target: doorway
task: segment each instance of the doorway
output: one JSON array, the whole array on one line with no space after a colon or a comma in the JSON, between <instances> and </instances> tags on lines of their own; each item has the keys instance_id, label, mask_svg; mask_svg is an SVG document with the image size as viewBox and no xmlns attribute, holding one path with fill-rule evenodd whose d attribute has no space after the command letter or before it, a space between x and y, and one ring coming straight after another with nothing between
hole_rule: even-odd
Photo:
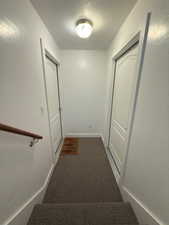
<instances>
[{"instance_id":1,"label":"doorway","mask_svg":"<svg viewBox=\"0 0 169 225\"><path fill-rule=\"evenodd\" d=\"M59 65L57 63L47 50L45 50L44 64L45 68L45 87L46 97L48 112L49 124L51 141L52 149L53 152L56 153L58 149L63 138L62 129L61 111L60 96L59 82L58 71L58 67Z\"/></svg>"},{"instance_id":2,"label":"doorway","mask_svg":"<svg viewBox=\"0 0 169 225\"><path fill-rule=\"evenodd\" d=\"M138 55L139 44L138 39L134 44L124 51L119 55L115 59L114 79L113 88L112 106L111 113L110 125L109 142L109 149L111 153L118 171L120 173L121 172L123 163L124 163L127 151L126 146L130 125L130 116L132 112L132 108L134 99L135 91L137 80L136 68Z\"/></svg>"}]
</instances>

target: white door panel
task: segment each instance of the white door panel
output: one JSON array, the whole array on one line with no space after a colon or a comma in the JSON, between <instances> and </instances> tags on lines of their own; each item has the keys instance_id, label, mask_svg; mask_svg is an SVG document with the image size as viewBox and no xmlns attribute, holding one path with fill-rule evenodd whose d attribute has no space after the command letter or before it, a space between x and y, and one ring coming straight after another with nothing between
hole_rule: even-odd
<instances>
[{"instance_id":1,"label":"white door panel","mask_svg":"<svg viewBox=\"0 0 169 225\"><path fill-rule=\"evenodd\" d=\"M57 65L51 61L47 56L46 59L46 73L45 77L46 81L46 86L47 98L49 115L49 119L51 134L51 139L52 143L53 151L56 152L62 137L61 132L61 123L60 112L59 107L60 109L59 100L58 79L57 78Z\"/></svg>"},{"instance_id":2,"label":"white door panel","mask_svg":"<svg viewBox=\"0 0 169 225\"><path fill-rule=\"evenodd\" d=\"M124 148L124 143L125 139L121 134L115 127L113 130L112 128L111 138L111 142L114 147L114 150L118 156L119 160L122 161L123 159L123 151L122 151Z\"/></svg>"},{"instance_id":3,"label":"white door panel","mask_svg":"<svg viewBox=\"0 0 169 225\"><path fill-rule=\"evenodd\" d=\"M125 158L126 152L125 146L126 142L127 134L127 130L129 126L129 118L131 110L132 101L134 93L134 88L136 76L135 75L136 64L138 49L138 45L136 45L119 58L116 62L115 80L114 87L114 91L112 109L112 115L110 135L110 140L109 147L116 161L116 163L120 171L120 169L122 164Z\"/></svg>"},{"instance_id":4,"label":"white door panel","mask_svg":"<svg viewBox=\"0 0 169 225\"><path fill-rule=\"evenodd\" d=\"M51 123L51 134L53 146L55 147L55 152L60 142L61 138L61 134L60 130L61 130L59 118L55 118L57 119L52 122Z\"/></svg>"}]
</instances>

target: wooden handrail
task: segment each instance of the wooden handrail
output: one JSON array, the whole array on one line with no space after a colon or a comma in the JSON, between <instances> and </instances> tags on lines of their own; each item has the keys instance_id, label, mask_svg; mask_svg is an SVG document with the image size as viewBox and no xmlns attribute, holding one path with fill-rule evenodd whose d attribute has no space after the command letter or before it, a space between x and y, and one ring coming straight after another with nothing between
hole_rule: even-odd
<instances>
[{"instance_id":1,"label":"wooden handrail","mask_svg":"<svg viewBox=\"0 0 169 225\"><path fill-rule=\"evenodd\" d=\"M5 125L1 123L0 124L0 130L3 131L16 134L26 136L34 138L32 139L36 139L40 140L38 139L43 139L43 137L39 135L29 132L16 128L6 125Z\"/></svg>"}]
</instances>

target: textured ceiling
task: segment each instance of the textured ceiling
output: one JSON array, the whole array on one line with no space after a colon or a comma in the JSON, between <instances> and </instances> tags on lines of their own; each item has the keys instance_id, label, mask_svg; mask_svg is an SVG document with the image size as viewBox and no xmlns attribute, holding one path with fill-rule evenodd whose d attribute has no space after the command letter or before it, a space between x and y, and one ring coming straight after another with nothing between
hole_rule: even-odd
<instances>
[{"instance_id":1,"label":"textured ceiling","mask_svg":"<svg viewBox=\"0 0 169 225\"><path fill-rule=\"evenodd\" d=\"M56 39L57 43L61 49L106 49L109 45L113 37L118 30L120 25L121 25L133 7L137 0L80 0L31 0L32 3L53 36ZM93 33L90 38L86 39L81 39L76 35L75 30L75 24L78 19L84 17L90 19L94 25L94 29Z\"/></svg>"}]
</instances>

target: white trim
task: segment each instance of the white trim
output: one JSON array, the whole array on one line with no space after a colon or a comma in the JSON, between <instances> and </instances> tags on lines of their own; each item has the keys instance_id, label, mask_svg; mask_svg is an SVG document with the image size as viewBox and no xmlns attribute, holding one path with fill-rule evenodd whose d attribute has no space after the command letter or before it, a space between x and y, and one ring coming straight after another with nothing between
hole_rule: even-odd
<instances>
[{"instance_id":1,"label":"white trim","mask_svg":"<svg viewBox=\"0 0 169 225\"><path fill-rule=\"evenodd\" d=\"M117 184L119 184L120 180L120 175L115 164L110 152L109 151L108 149L105 149L109 162L110 165L116 180Z\"/></svg>"},{"instance_id":2,"label":"white trim","mask_svg":"<svg viewBox=\"0 0 169 225\"><path fill-rule=\"evenodd\" d=\"M105 149L106 151L107 148L104 136L102 135L101 134L101 139Z\"/></svg>"},{"instance_id":3,"label":"white trim","mask_svg":"<svg viewBox=\"0 0 169 225\"><path fill-rule=\"evenodd\" d=\"M129 152L129 148L132 131L134 120L135 113L137 100L139 90L141 75L143 62L146 44L147 37L149 25L150 18L151 14L149 13L148 13L145 20L145 24L142 30L136 33L120 50L121 51L116 52L112 57L114 64L120 55L122 55L128 49L130 49L134 44L139 43L139 51L137 61L136 72L136 76L133 99L132 98L132 103L131 110L129 118L129 126L126 135L125 147L126 151L125 159L121 162L120 173L121 173L119 186L121 186L122 185L124 181L125 173L127 166L127 161ZM110 119L109 130L109 142L108 146L110 146L111 124L112 118L113 97L114 93L114 83L113 86L112 90L111 109ZM116 65L115 63L114 71L114 81L113 81L115 84L115 77Z\"/></svg>"},{"instance_id":4,"label":"white trim","mask_svg":"<svg viewBox=\"0 0 169 225\"><path fill-rule=\"evenodd\" d=\"M133 194L127 188L123 186L122 188L121 186L121 190L123 197L125 200L130 202L137 216L140 223L141 224L161 225L167 225L167 224L163 222L142 202Z\"/></svg>"},{"instance_id":5,"label":"white trim","mask_svg":"<svg viewBox=\"0 0 169 225\"><path fill-rule=\"evenodd\" d=\"M47 56L50 60L54 62L54 65L55 63L58 67L60 64L56 59L47 49L46 47L45 49L45 56Z\"/></svg>"},{"instance_id":6,"label":"white trim","mask_svg":"<svg viewBox=\"0 0 169 225\"><path fill-rule=\"evenodd\" d=\"M43 43L43 42L42 38L40 38L41 56L42 60L43 76L44 87L46 103L47 107L48 123L49 131L50 141L51 149L51 153L53 161L54 164L55 162L55 152L53 148L52 133L51 123L50 118L49 110L49 106L47 92L46 75L46 65L45 61L47 56L56 66L56 72L57 82L58 90L59 108L61 109L60 92L59 85L58 68L57 66L60 65L58 61L56 59L45 47ZM62 119L61 110L59 113L59 117L61 132L61 140L63 137L63 129L62 125L63 123ZM59 147L58 145L57 147Z\"/></svg>"},{"instance_id":7,"label":"white trim","mask_svg":"<svg viewBox=\"0 0 169 225\"><path fill-rule=\"evenodd\" d=\"M115 66L113 72L114 75L112 92L111 107L110 121L109 128L109 141L108 148L110 149L114 148L110 142L111 137L112 123L112 116L114 105L114 91L116 75L116 67L117 61L124 53L128 51L132 48L137 44L139 49L142 47L140 39L141 32L139 31L129 40L128 40L126 44L112 56L112 59ZM129 115L129 126L127 130L125 132L124 148L127 149L127 144L128 142L130 131L130 125L133 114L132 114L135 101L135 97L137 92L137 88L139 79L139 72L138 74L136 69L136 74L134 84L134 88L133 92L134 94L132 99L131 110L130 114ZM116 166L117 165L119 172L123 174L123 168L124 162L126 159L126 154L125 156L125 160L121 161L117 155L115 151L111 151L110 153L115 161ZM115 122L116 126L118 126L124 133L124 128L122 128L120 124L116 121ZM140 61L140 58L138 55L136 64L137 66ZM116 128L114 128L118 133L121 137L123 140L124 138ZM120 175L120 181L121 179L122 175L121 177ZM127 154L127 150L125 151Z\"/></svg>"},{"instance_id":8,"label":"white trim","mask_svg":"<svg viewBox=\"0 0 169 225\"><path fill-rule=\"evenodd\" d=\"M112 156L108 149L108 147L106 147L106 145L104 137L101 135L101 138L104 146L105 152L107 156L110 166L115 177L117 183L119 184L120 179L120 175L112 158Z\"/></svg>"},{"instance_id":9,"label":"white trim","mask_svg":"<svg viewBox=\"0 0 169 225\"><path fill-rule=\"evenodd\" d=\"M48 184L49 181L54 168L54 164L53 163L50 169L43 185L30 199L27 200L29 201L27 201L14 213L10 216L8 218L2 225L7 225L11 223L12 223L12 221L22 213L34 200L35 199L43 192Z\"/></svg>"},{"instance_id":10,"label":"white trim","mask_svg":"<svg viewBox=\"0 0 169 225\"><path fill-rule=\"evenodd\" d=\"M133 194L124 186L121 186L120 189L122 194L125 201L129 201L131 204L137 216L140 223L141 224L161 225L167 225L167 224L163 222L146 206ZM105 151L107 155L111 168L116 179L117 184L119 185L120 181L120 176L112 158L112 157L107 147L106 146L105 141L103 136L101 136L102 141L105 148Z\"/></svg>"},{"instance_id":11,"label":"white trim","mask_svg":"<svg viewBox=\"0 0 169 225\"><path fill-rule=\"evenodd\" d=\"M55 163L54 161L55 165L56 165L59 159L60 153L61 152L64 140L64 138L62 138L61 142L56 152L55 153Z\"/></svg>"},{"instance_id":12,"label":"white trim","mask_svg":"<svg viewBox=\"0 0 169 225\"><path fill-rule=\"evenodd\" d=\"M8 225L13 224L13 222L16 218L20 216L21 212L22 214L27 208L28 207L32 204L33 204L34 200L37 203L36 199L42 195L43 197L43 192L45 193L47 187L50 180L51 175L52 175L53 170L59 159L59 156L62 148L63 142L64 141L62 141L58 150L56 153L55 157L55 161L54 164L51 165L51 168L50 168L44 183L40 189L29 199L14 213L10 216L8 218L2 225Z\"/></svg>"},{"instance_id":13,"label":"white trim","mask_svg":"<svg viewBox=\"0 0 169 225\"><path fill-rule=\"evenodd\" d=\"M119 175L121 173L122 163L118 156L118 155L115 150L115 147L111 144L109 144L108 150L111 156L114 160L116 164L117 169L119 170Z\"/></svg>"},{"instance_id":14,"label":"white trim","mask_svg":"<svg viewBox=\"0 0 169 225\"><path fill-rule=\"evenodd\" d=\"M101 137L101 134L97 133L68 133L64 136L67 137Z\"/></svg>"},{"instance_id":15,"label":"white trim","mask_svg":"<svg viewBox=\"0 0 169 225\"><path fill-rule=\"evenodd\" d=\"M147 42L147 38L148 34L149 26L151 15L151 13L147 13L145 20L145 24L142 30L139 34L139 52L137 62L137 69L136 67L137 79L135 85L134 95L132 101L131 111L129 121L129 125L127 133L126 144L125 149L126 149L125 153L126 152L125 158L122 163L121 171L120 184L121 186L124 182L124 179L127 167L127 163L129 152L131 137L134 123L137 100L139 92L140 83L143 65L145 52Z\"/></svg>"},{"instance_id":16,"label":"white trim","mask_svg":"<svg viewBox=\"0 0 169 225\"><path fill-rule=\"evenodd\" d=\"M138 32L129 40L131 41L129 41L124 45L123 46L120 50L121 51L117 51L112 57L115 62L118 58L119 58L126 52L136 44L137 44L138 41L139 43L140 36L140 32Z\"/></svg>"},{"instance_id":17,"label":"white trim","mask_svg":"<svg viewBox=\"0 0 169 225\"><path fill-rule=\"evenodd\" d=\"M46 79L46 71L45 56L46 58L45 49L43 43L43 41L41 37L40 39L41 55L42 61L43 75L43 79L44 87L45 95L47 110L48 121L48 125L50 140L50 147L51 147L50 149L53 162L53 164L55 160L53 148L52 136L51 131L51 127L49 113L49 108L47 96L47 92Z\"/></svg>"}]
</instances>

